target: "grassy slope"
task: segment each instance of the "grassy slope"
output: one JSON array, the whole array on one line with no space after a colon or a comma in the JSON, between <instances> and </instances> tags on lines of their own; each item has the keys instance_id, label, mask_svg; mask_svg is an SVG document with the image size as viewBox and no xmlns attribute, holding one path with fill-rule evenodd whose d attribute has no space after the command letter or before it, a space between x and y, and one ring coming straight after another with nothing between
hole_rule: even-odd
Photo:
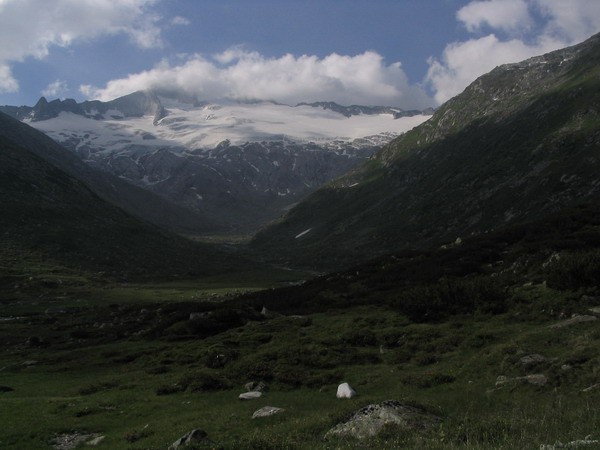
<instances>
[{"instance_id":1,"label":"grassy slope","mask_svg":"<svg viewBox=\"0 0 600 450\"><path fill-rule=\"evenodd\" d=\"M0 136L16 145L29 151L87 185L93 191L104 200L126 211L130 214L142 220L150 222L161 227L181 233L193 234L211 232L220 228L209 220L182 207L176 205L149 191L133 185L119 178L91 167L82 161L76 156L44 134L21 122L0 112Z\"/></svg>"},{"instance_id":2,"label":"grassy slope","mask_svg":"<svg viewBox=\"0 0 600 450\"><path fill-rule=\"evenodd\" d=\"M213 246L195 243L164 231L130 216L118 208L102 200L82 183L23 148L4 138L0 138L0 240L2 274L17 275L19 265L26 265L22 259L40 260L77 270L106 272L120 276L133 275L138 276L186 274L206 274L242 267L243 261L234 255L227 254Z\"/></svg>"},{"instance_id":3,"label":"grassy slope","mask_svg":"<svg viewBox=\"0 0 600 450\"><path fill-rule=\"evenodd\" d=\"M392 143L362 169L331 183L294 208L278 223L258 234L253 244L256 250L309 266L332 269L371 256L414 246L421 248L499 227L514 220L532 219L588 198L597 198L598 151L600 147L600 121L598 110L600 86L597 38L590 43L568 64L562 64L562 53L550 54L547 64L539 64L523 69L498 69L479 79L463 93L442 106L430 120ZM310 232L299 238L294 237L310 227Z\"/></svg>"},{"instance_id":4,"label":"grassy slope","mask_svg":"<svg viewBox=\"0 0 600 450\"><path fill-rule=\"evenodd\" d=\"M597 432L600 422L597 407L600 389L581 392L600 381L600 320L554 330L548 326L574 313L587 314L589 307L600 306L600 257L600 210L591 204L534 223L527 223L443 249L382 258L348 271L315 279L296 287L261 292L217 303L203 300L217 287L218 281L199 297L200 286L165 286L165 298L153 292L158 286L56 287L30 286L20 294L5 292L0 316L21 316L5 322L1 330L0 383L15 390L0 394L8 408L2 409L0 441L10 448L46 448L54 434L85 430L107 435L99 449L163 448L196 426L206 430L217 448L354 448L353 441L323 441L324 432L359 406L388 399L400 399L420 403L445 418L438 428L421 432L404 432L392 427L381 437L365 444L367 448L463 449L538 448L539 444L579 439ZM542 372L550 381L543 387L514 383L497 390L494 383L499 375L520 376ZM265 378L270 388L264 399L246 403L236 400L245 382ZM266 405L285 407L285 414L262 420L251 420L252 411ZM335 400L335 388L347 380L360 394L350 401ZM519 363L521 357L536 352L549 360L526 368ZM258 312L264 303L272 310L304 317L281 316L266 320ZM210 315L188 320L191 312L204 312ZM453 297L452 286L462 288L461 299ZM39 362L28 369L23 363L29 359ZM434 305L438 315L431 315L426 305ZM36 304L39 295L44 295L44 304ZM415 303L409 294L419 294Z\"/></svg>"}]
</instances>

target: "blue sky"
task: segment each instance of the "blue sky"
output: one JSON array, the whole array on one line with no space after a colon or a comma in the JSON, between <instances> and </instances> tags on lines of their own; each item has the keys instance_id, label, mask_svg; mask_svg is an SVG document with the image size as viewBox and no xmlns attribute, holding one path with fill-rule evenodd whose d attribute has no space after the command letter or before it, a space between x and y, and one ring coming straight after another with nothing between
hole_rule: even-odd
<instances>
[{"instance_id":1,"label":"blue sky","mask_svg":"<svg viewBox=\"0 0 600 450\"><path fill-rule=\"evenodd\" d=\"M42 94L49 98L98 98L106 100L140 89L151 88L209 100L222 98L275 100L291 104L303 101L332 100L344 104L383 104L409 108L435 106L463 90L473 79L500 64L514 62L581 41L600 30L600 0L179 0L0 0L0 104L34 104Z\"/></svg>"}]
</instances>

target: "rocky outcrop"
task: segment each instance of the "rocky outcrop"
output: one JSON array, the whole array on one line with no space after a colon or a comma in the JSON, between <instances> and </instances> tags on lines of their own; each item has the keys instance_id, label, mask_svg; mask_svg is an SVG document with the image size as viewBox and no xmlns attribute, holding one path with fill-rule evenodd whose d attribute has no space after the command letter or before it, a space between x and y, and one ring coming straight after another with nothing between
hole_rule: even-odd
<instances>
[{"instance_id":1,"label":"rocky outcrop","mask_svg":"<svg viewBox=\"0 0 600 450\"><path fill-rule=\"evenodd\" d=\"M427 428L438 424L442 419L438 416L430 413L421 407L393 400L388 400L378 404L372 404L358 410L346 421L337 425L326 433L325 438L329 438L334 436L347 437L352 437L358 439L363 439L375 436L386 426L390 425L394 425L406 430Z\"/></svg>"}]
</instances>

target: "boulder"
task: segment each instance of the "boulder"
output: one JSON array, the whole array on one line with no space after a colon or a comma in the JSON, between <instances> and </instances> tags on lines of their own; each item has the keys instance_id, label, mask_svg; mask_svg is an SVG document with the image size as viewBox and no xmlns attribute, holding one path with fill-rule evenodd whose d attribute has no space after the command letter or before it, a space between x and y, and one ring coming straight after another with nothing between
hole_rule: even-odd
<instances>
[{"instance_id":1,"label":"boulder","mask_svg":"<svg viewBox=\"0 0 600 450\"><path fill-rule=\"evenodd\" d=\"M262 396L262 392L256 391L251 391L244 393L240 394L238 398L241 400L251 400L259 398Z\"/></svg>"},{"instance_id":2,"label":"boulder","mask_svg":"<svg viewBox=\"0 0 600 450\"><path fill-rule=\"evenodd\" d=\"M347 382L346 382L339 385L337 391L336 397L339 398L352 398L357 395L356 394L356 393Z\"/></svg>"},{"instance_id":3,"label":"boulder","mask_svg":"<svg viewBox=\"0 0 600 450\"><path fill-rule=\"evenodd\" d=\"M506 376L498 376L496 380L495 387L500 388L508 384L521 383L527 383L532 384L538 386L544 386L548 382L548 378L543 374L531 374L522 377L518 377L510 378Z\"/></svg>"},{"instance_id":4,"label":"boulder","mask_svg":"<svg viewBox=\"0 0 600 450\"><path fill-rule=\"evenodd\" d=\"M526 367L530 366L547 361L547 358L541 355L537 354L530 354L532 355L527 355L519 359L519 364Z\"/></svg>"},{"instance_id":5,"label":"boulder","mask_svg":"<svg viewBox=\"0 0 600 450\"><path fill-rule=\"evenodd\" d=\"M259 409L254 412L252 416L252 419L266 417L281 413L285 411L286 410L281 408L270 406L266 406L264 407Z\"/></svg>"},{"instance_id":6,"label":"boulder","mask_svg":"<svg viewBox=\"0 0 600 450\"><path fill-rule=\"evenodd\" d=\"M247 392L255 391L259 392L263 392L267 390L267 385L264 381L254 382L252 381L245 384L244 387L245 388Z\"/></svg>"},{"instance_id":7,"label":"boulder","mask_svg":"<svg viewBox=\"0 0 600 450\"><path fill-rule=\"evenodd\" d=\"M168 450L174 450L185 447L186 445L194 443L194 444L203 443L203 442L208 443L212 442L208 437L206 432L200 429L194 429L175 441L172 445L168 447Z\"/></svg>"},{"instance_id":8,"label":"boulder","mask_svg":"<svg viewBox=\"0 0 600 450\"><path fill-rule=\"evenodd\" d=\"M325 439L333 436L348 437L352 437L360 440L375 436L387 425L395 425L407 430L428 428L437 424L441 421L440 417L430 413L421 407L408 404L393 400L388 400L378 404L372 404L362 408L357 411L346 421L337 425L331 429L325 434Z\"/></svg>"}]
</instances>

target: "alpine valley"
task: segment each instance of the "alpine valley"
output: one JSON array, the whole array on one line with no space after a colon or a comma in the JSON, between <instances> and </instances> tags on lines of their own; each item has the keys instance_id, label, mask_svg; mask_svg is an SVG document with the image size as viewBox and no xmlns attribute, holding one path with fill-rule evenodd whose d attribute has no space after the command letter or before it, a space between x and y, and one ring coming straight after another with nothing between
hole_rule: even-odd
<instances>
[{"instance_id":1,"label":"alpine valley","mask_svg":"<svg viewBox=\"0 0 600 450\"><path fill-rule=\"evenodd\" d=\"M152 92L136 92L109 102L89 101L78 104L72 99L47 101L43 96L34 107L0 107L2 111L33 126L78 155L84 162L153 192L203 217L226 233L251 233L282 214L285 210L328 181L345 173L368 159L377 148L429 118L432 111L404 111L398 108L353 106L345 107L329 102L290 106L268 102L234 102L206 103L194 98L179 98L175 94Z\"/></svg>"},{"instance_id":2,"label":"alpine valley","mask_svg":"<svg viewBox=\"0 0 600 450\"><path fill-rule=\"evenodd\" d=\"M317 449L400 449L439 450L600 448L600 41L599 34L582 43L517 63L496 67L434 111L405 111L390 107L340 106L330 101L292 106L268 102L205 102L170 92L138 91L109 102L41 99L34 107L1 107L0 121L0 447L12 449Z\"/></svg>"}]
</instances>

